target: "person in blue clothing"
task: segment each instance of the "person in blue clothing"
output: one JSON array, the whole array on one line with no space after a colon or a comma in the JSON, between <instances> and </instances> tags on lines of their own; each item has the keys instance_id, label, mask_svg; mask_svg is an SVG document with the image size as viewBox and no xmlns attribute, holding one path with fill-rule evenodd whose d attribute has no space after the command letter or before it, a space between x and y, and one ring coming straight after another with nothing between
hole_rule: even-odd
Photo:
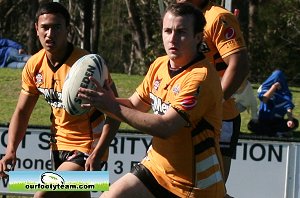
<instances>
[{"instance_id":1,"label":"person in blue clothing","mask_svg":"<svg viewBox=\"0 0 300 198\"><path fill-rule=\"evenodd\" d=\"M262 134L271 136L275 136L279 134L283 134L291 131L297 128L299 124L297 119L293 115L293 110L295 106L292 101L292 94L289 89L284 73L280 70L275 70L272 75L267 78L258 89L258 97L260 101L260 104L258 112L258 120L251 120L248 124L248 129L253 132L257 134Z\"/></svg>"},{"instance_id":2,"label":"person in blue clothing","mask_svg":"<svg viewBox=\"0 0 300 198\"><path fill-rule=\"evenodd\" d=\"M12 40L0 37L0 68L6 67L11 68L23 68L25 65L27 61L31 56L31 55L26 54L24 49L22 45Z\"/></svg>"}]
</instances>

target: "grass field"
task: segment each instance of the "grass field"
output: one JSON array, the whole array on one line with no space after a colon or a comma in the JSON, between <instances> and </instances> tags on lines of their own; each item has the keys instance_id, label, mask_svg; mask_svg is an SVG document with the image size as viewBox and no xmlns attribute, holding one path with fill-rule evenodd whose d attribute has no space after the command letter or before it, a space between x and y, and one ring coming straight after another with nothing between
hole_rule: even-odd
<instances>
[{"instance_id":1,"label":"grass field","mask_svg":"<svg viewBox=\"0 0 300 198\"><path fill-rule=\"evenodd\" d=\"M10 122L10 119L14 111L18 98L21 88L21 74L22 70L17 69L0 68L0 102L1 106L0 111L0 124L6 124ZM135 89L143 79L143 76L133 75L129 76L125 74L111 74L117 87L118 91L120 97L129 97L133 93ZM35 126L50 126L49 114L50 116L50 107L43 98L43 96L41 96L33 112L28 125ZM133 128L122 122L121 129L132 130Z\"/></svg>"},{"instance_id":2,"label":"grass field","mask_svg":"<svg viewBox=\"0 0 300 198\"><path fill-rule=\"evenodd\" d=\"M9 123L11 117L17 102L18 96L20 91L21 83L21 69L14 69L0 68L0 102L1 106L0 111L0 124L5 124ZM133 93L135 89L142 80L143 76L120 74L113 73L112 77L114 80L118 90L120 97L129 97ZM29 125L40 126L49 126L49 116L50 108L41 95L41 98L35 108L32 115L30 120ZM299 119L300 113L300 87L290 87L293 95L294 102L296 106L294 113L295 117ZM246 111L241 114L242 118L242 122L241 131L246 133L250 133L247 128L246 125L250 118L250 116ZM121 129L128 130L134 130L126 124L122 123ZM255 91L258 85L254 85ZM299 128L295 133L299 134Z\"/></svg>"}]
</instances>

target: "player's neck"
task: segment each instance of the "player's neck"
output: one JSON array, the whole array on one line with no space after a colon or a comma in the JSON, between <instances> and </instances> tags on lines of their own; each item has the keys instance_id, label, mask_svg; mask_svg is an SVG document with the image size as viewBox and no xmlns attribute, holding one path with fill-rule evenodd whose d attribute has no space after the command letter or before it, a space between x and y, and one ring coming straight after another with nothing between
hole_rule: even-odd
<instances>
[{"instance_id":1,"label":"player's neck","mask_svg":"<svg viewBox=\"0 0 300 198\"><path fill-rule=\"evenodd\" d=\"M47 55L49 65L50 63L51 65L51 66L55 67L59 65L60 65L60 61L61 63L60 58L52 56L53 55Z\"/></svg>"},{"instance_id":2,"label":"player's neck","mask_svg":"<svg viewBox=\"0 0 300 198\"><path fill-rule=\"evenodd\" d=\"M50 64L52 65L50 66L56 67L61 65L67 58L67 56L69 56L71 48L73 49L72 45L71 44L67 44L66 47L62 48L58 51L54 53L46 52L47 57L49 65Z\"/></svg>"}]
</instances>

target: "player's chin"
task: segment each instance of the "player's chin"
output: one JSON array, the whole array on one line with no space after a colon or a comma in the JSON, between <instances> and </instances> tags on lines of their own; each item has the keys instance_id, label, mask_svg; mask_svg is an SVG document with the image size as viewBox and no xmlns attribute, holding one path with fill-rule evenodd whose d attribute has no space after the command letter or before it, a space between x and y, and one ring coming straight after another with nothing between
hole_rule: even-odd
<instances>
[{"instance_id":1,"label":"player's chin","mask_svg":"<svg viewBox=\"0 0 300 198\"><path fill-rule=\"evenodd\" d=\"M178 57L178 54L174 53L169 53L168 55L171 60L174 60L178 59L179 55Z\"/></svg>"},{"instance_id":2,"label":"player's chin","mask_svg":"<svg viewBox=\"0 0 300 198\"><path fill-rule=\"evenodd\" d=\"M46 45L44 48L45 50L51 53L55 53L56 49L54 46L50 45Z\"/></svg>"}]
</instances>

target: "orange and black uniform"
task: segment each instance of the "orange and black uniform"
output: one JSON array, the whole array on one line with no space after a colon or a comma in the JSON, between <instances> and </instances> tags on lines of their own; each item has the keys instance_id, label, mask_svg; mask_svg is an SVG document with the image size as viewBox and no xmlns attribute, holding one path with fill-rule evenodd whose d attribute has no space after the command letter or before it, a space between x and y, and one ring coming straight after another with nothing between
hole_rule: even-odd
<instances>
[{"instance_id":1,"label":"orange and black uniform","mask_svg":"<svg viewBox=\"0 0 300 198\"><path fill-rule=\"evenodd\" d=\"M169 60L168 56L159 57L152 63L146 76L141 84L136 90L141 100L150 105L154 113L162 115L166 113L169 108L173 108L187 121L187 125L169 138L163 139L157 137L153 137L152 144L147 153L147 156L141 161L142 165L148 169L160 186L177 196L182 197L224 197L225 191L224 183L222 177L222 171L221 156L219 148L219 136L221 126L222 110L222 92L221 87L217 73L213 67L208 62L201 53L198 58L174 73L169 68Z\"/></svg>"},{"instance_id":2,"label":"orange and black uniform","mask_svg":"<svg viewBox=\"0 0 300 198\"><path fill-rule=\"evenodd\" d=\"M46 51L43 49L31 57L24 68L22 74L22 91L24 94L35 95L43 95L45 99L51 108L51 118L52 126L51 124L52 142L52 150L69 151L79 151L88 155L92 150L92 145L95 139L92 135L97 136L102 132L102 128L96 127L103 125L104 119L104 115L100 112L94 110L82 115L77 116L73 116L67 113L63 106L61 99L62 99L62 89L66 75L67 75L72 65L81 57L89 53L87 51L74 47L71 43L68 46L68 52L62 64L56 67L53 67L46 56ZM99 129L97 131L93 130L97 128Z\"/></svg>"},{"instance_id":3,"label":"orange and black uniform","mask_svg":"<svg viewBox=\"0 0 300 198\"><path fill-rule=\"evenodd\" d=\"M204 30L204 40L201 46L201 50L209 60L215 67L219 74L220 78L222 78L228 65L224 62L223 58L235 53L246 48L246 45L236 16L227 10L210 2L209 2L207 6L202 10L204 14L207 23ZM221 140L220 144L222 153L230 156L234 153L240 128L240 123L237 121L241 119L240 118L239 112L235 104L234 98L233 97L223 102L223 126Z\"/></svg>"}]
</instances>

